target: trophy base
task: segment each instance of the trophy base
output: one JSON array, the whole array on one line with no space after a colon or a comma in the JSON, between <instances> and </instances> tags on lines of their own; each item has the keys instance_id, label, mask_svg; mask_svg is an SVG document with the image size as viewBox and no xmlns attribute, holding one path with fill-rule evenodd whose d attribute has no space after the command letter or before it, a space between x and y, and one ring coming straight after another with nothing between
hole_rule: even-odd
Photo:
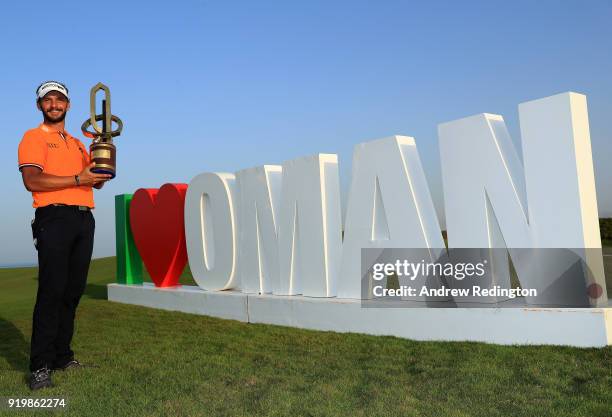
<instances>
[{"instance_id":1,"label":"trophy base","mask_svg":"<svg viewBox=\"0 0 612 417\"><path fill-rule=\"evenodd\" d=\"M111 175L111 179L115 178L116 174L115 171L109 168L105 168L98 167L91 169L91 172L98 174L106 174Z\"/></svg>"},{"instance_id":2,"label":"trophy base","mask_svg":"<svg viewBox=\"0 0 612 417\"><path fill-rule=\"evenodd\" d=\"M116 147L111 143L102 142L93 144L90 147L91 160L97 165L90 171L99 174L109 174L113 179L116 175Z\"/></svg>"}]
</instances>

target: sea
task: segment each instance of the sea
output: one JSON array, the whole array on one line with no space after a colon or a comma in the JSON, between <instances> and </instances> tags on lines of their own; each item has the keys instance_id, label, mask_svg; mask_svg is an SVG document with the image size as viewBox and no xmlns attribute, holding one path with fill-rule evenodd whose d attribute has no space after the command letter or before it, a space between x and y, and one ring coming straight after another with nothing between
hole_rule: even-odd
<instances>
[{"instance_id":1,"label":"sea","mask_svg":"<svg viewBox=\"0 0 612 417\"><path fill-rule=\"evenodd\" d=\"M37 263L8 263L10 264L6 264L0 265L0 269L15 268L35 267L37 266Z\"/></svg>"}]
</instances>

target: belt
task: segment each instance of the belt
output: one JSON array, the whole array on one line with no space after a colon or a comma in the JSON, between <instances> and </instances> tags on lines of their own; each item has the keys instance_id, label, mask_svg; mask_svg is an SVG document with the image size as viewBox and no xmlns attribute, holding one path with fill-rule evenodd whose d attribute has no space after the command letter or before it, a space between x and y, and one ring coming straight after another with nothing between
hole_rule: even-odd
<instances>
[{"instance_id":1,"label":"belt","mask_svg":"<svg viewBox=\"0 0 612 417\"><path fill-rule=\"evenodd\" d=\"M55 203L50 205L54 206L69 207L77 209L80 211L91 211L91 208L87 206L75 205L71 205Z\"/></svg>"}]
</instances>

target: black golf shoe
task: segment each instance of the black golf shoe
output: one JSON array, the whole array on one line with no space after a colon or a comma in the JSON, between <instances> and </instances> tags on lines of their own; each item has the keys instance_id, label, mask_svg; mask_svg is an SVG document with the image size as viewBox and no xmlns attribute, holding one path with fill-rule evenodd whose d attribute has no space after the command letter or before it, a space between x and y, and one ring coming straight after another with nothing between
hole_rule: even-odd
<instances>
[{"instance_id":1,"label":"black golf shoe","mask_svg":"<svg viewBox=\"0 0 612 417\"><path fill-rule=\"evenodd\" d=\"M80 368L84 366L78 361L74 359L73 359L60 366L55 366L53 367L53 371L65 371L71 369Z\"/></svg>"},{"instance_id":2,"label":"black golf shoe","mask_svg":"<svg viewBox=\"0 0 612 417\"><path fill-rule=\"evenodd\" d=\"M48 367L43 367L31 373L29 382L29 386L31 390L36 390L53 386L51 378L50 371Z\"/></svg>"}]
</instances>

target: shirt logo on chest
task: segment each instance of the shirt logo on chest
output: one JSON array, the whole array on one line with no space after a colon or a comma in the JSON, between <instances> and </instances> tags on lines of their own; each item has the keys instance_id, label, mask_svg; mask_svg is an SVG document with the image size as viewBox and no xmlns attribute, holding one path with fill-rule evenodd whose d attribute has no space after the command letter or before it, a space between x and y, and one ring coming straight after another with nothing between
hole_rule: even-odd
<instances>
[{"instance_id":1,"label":"shirt logo on chest","mask_svg":"<svg viewBox=\"0 0 612 417\"><path fill-rule=\"evenodd\" d=\"M55 143L50 143L49 141L47 144L49 148L58 149L60 148L59 144Z\"/></svg>"}]
</instances>

